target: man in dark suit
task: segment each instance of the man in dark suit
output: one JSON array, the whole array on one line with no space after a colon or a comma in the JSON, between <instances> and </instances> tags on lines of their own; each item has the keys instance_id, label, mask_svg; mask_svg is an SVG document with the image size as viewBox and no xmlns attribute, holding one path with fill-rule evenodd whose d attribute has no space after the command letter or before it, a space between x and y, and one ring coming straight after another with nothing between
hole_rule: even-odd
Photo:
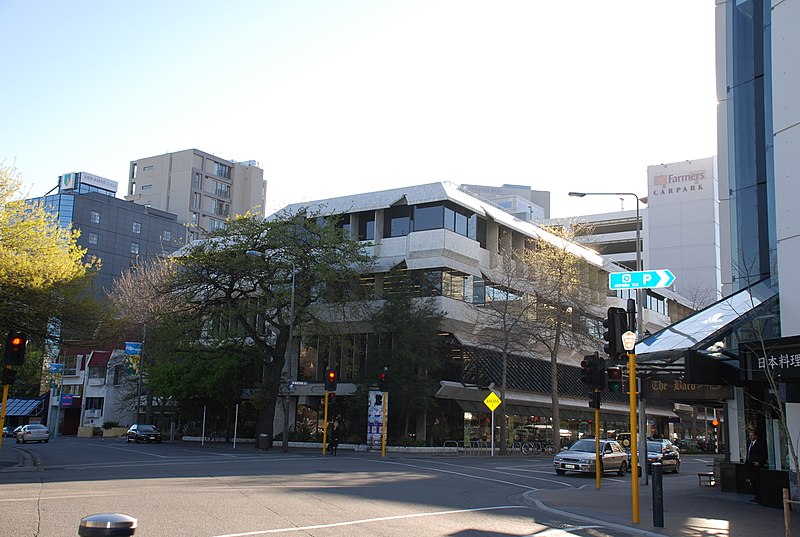
<instances>
[{"instance_id":1,"label":"man in dark suit","mask_svg":"<svg viewBox=\"0 0 800 537\"><path fill-rule=\"evenodd\" d=\"M759 438L757 433L754 431L750 433L750 441L748 445L747 460L750 471L750 479L754 492L755 497L752 501L758 503L760 502L760 470L767 467L768 459L768 454L765 442Z\"/></svg>"}]
</instances>

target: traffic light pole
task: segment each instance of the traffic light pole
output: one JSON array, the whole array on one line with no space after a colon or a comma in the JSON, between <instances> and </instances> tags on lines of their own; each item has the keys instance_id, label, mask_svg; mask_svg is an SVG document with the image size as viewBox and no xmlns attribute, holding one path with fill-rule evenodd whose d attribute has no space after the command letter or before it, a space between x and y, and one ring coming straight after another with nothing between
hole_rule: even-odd
<instances>
[{"instance_id":1,"label":"traffic light pole","mask_svg":"<svg viewBox=\"0 0 800 537\"><path fill-rule=\"evenodd\" d=\"M9 385L4 384L2 388L2 404L0 408L0 430L2 430L5 422L7 401L9 390ZM0 447L2 447L3 437L0 433ZM8 365L4 367L9 367Z\"/></svg>"},{"instance_id":2,"label":"traffic light pole","mask_svg":"<svg viewBox=\"0 0 800 537\"><path fill-rule=\"evenodd\" d=\"M322 444L322 456L325 457L327 450L327 438L328 416L328 409L329 393L326 389L325 393L324 414L323 441Z\"/></svg>"},{"instance_id":3,"label":"traffic light pole","mask_svg":"<svg viewBox=\"0 0 800 537\"><path fill-rule=\"evenodd\" d=\"M601 482L602 474L601 467L600 438L600 425L599 427L600 414L599 405L596 405L594 412L594 428L596 455L596 488L601 489ZM600 387L595 387L596 400L599 401L600 393Z\"/></svg>"},{"instance_id":4,"label":"traffic light pole","mask_svg":"<svg viewBox=\"0 0 800 537\"><path fill-rule=\"evenodd\" d=\"M638 461L637 438L637 413L636 368L635 353L628 353L629 383L630 426L631 444L631 455L632 513L632 522L639 523L639 486L638 471L639 465Z\"/></svg>"}]
</instances>

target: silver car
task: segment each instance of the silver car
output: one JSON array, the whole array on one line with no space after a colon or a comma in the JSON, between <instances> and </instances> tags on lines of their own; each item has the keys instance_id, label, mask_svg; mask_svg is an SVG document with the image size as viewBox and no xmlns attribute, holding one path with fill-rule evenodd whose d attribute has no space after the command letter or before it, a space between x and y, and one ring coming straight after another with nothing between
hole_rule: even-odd
<instances>
[{"instance_id":1,"label":"silver car","mask_svg":"<svg viewBox=\"0 0 800 537\"><path fill-rule=\"evenodd\" d=\"M563 475L569 472L589 473L594 475L596 462L595 439L580 439L568 449L562 451L555 455L553 462L555 471L559 475ZM601 473L614 471L620 476L625 475L628 469L628 455L618 442L611 440L600 440L601 468Z\"/></svg>"},{"instance_id":2,"label":"silver car","mask_svg":"<svg viewBox=\"0 0 800 537\"><path fill-rule=\"evenodd\" d=\"M38 424L29 424L21 427L21 428L16 434L16 443L39 442L49 442L49 430L44 425Z\"/></svg>"}]
</instances>

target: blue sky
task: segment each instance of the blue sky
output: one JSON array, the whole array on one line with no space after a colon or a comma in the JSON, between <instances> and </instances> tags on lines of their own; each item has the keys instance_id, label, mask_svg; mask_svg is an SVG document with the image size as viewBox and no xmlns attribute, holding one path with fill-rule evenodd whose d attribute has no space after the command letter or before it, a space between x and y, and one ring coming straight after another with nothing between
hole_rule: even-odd
<instances>
[{"instance_id":1,"label":"blue sky","mask_svg":"<svg viewBox=\"0 0 800 537\"><path fill-rule=\"evenodd\" d=\"M567 191L631 191L646 195L646 166L711 156L716 153L716 116L713 0L521 1L237 1L42 1L0 0L0 54L5 76L0 88L0 158L20 171L28 195L41 195L57 184L57 176L68 171L85 171L118 181L124 196L130 160L194 147L232 160L259 160L268 181L268 212L290 203L443 180L494 185L513 183L551 191L553 216L618 210L621 202L613 197L567 198Z\"/></svg>"}]
</instances>

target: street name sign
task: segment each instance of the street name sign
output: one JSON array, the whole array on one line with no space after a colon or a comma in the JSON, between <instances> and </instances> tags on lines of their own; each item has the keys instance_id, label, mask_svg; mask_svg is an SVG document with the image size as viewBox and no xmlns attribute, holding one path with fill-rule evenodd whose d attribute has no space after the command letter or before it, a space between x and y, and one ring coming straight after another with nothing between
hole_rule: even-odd
<instances>
[{"instance_id":1,"label":"street name sign","mask_svg":"<svg viewBox=\"0 0 800 537\"><path fill-rule=\"evenodd\" d=\"M620 289L653 288L661 288L668 287L674 283L675 277L673 273L667 269L659 270L619 272L609 273L609 289L614 290Z\"/></svg>"}]
</instances>

